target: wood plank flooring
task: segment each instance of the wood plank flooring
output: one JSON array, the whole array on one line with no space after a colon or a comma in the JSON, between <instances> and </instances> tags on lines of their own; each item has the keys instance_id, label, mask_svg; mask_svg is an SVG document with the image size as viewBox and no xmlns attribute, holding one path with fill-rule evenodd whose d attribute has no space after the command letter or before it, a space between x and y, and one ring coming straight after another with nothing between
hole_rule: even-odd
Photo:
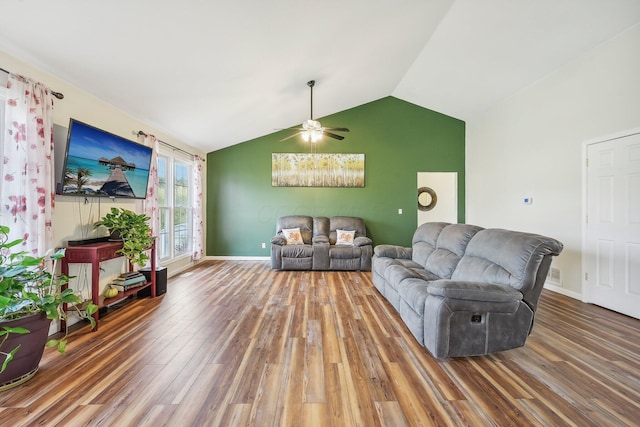
<instances>
[{"instance_id":1,"label":"wood plank flooring","mask_svg":"<svg viewBox=\"0 0 640 427\"><path fill-rule=\"evenodd\" d=\"M167 295L157 298L131 299L129 304L103 317L99 332L91 333L86 325L73 333L65 356L46 350L39 373L28 383L0 394L0 425L5 426L365 426L637 426L640 419L640 321L544 290L534 330L525 347L485 357L436 360L415 341L393 310L372 285L370 272L275 272L263 261L209 261L169 280Z\"/></svg>"}]
</instances>

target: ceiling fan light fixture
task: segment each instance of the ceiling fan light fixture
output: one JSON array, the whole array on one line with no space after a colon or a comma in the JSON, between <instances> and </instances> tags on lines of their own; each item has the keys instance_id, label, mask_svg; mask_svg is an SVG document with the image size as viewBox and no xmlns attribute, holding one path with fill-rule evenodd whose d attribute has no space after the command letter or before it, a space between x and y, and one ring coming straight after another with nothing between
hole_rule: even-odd
<instances>
[{"instance_id":1,"label":"ceiling fan light fixture","mask_svg":"<svg viewBox=\"0 0 640 427\"><path fill-rule=\"evenodd\" d=\"M317 130L321 129L321 126L319 121L313 120L306 120L303 124L302 126L304 130L309 130L307 131L313 130Z\"/></svg>"},{"instance_id":2,"label":"ceiling fan light fixture","mask_svg":"<svg viewBox=\"0 0 640 427\"><path fill-rule=\"evenodd\" d=\"M324 129L321 125L319 121L314 120L310 119L305 121L302 125L303 130L301 134L303 141L308 142L316 143L322 138Z\"/></svg>"},{"instance_id":3,"label":"ceiling fan light fixture","mask_svg":"<svg viewBox=\"0 0 640 427\"><path fill-rule=\"evenodd\" d=\"M309 142L315 143L319 141L322 137L323 135L323 128L319 128L317 129L307 129L301 132L301 136L304 142Z\"/></svg>"},{"instance_id":4,"label":"ceiling fan light fixture","mask_svg":"<svg viewBox=\"0 0 640 427\"><path fill-rule=\"evenodd\" d=\"M319 121L313 119L313 88L315 84L315 80L312 80L307 83L311 90L310 105L310 119L304 121L296 134L290 136L282 139L281 141L287 140L299 134L304 142L308 142L315 143L321 140L324 135L339 140L344 140L343 136L333 133L334 131L341 132L349 132L349 128L339 127L332 127L326 128L321 125Z\"/></svg>"}]
</instances>

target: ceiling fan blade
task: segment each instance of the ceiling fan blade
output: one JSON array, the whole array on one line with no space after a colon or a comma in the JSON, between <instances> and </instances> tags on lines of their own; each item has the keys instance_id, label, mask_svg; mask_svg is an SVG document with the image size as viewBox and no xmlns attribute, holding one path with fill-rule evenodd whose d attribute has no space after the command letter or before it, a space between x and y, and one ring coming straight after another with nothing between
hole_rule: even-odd
<instances>
[{"instance_id":1,"label":"ceiling fan blade","mask_svg":"<svg viewBox=\"0 0 640 427\"><path fill-rule=\"evenodd\" d=\"M349 129L347 128L337 128L327 127L326 130L338 131L343 132L349 132Z\"/></svg>"},{"instance_id":2,"label":"ceiling fan blade","mask_svg":"<svg viewBox=\"0 0 640 427\"><path fill-rule=\"evenodd\" d=\"M327 132L326 127L323 133L325 135L335 139L342 140L344 139L344 137L340 135L335 134L330 132Z\"/></svg>"},{"instance_id":3,"label":"ceiling fan blade","mask_svg":"<svg viewBox=\"0 0 640 427\"><path fill-rule=\"evenodd\" d=\"M296 132L295 134L291 135L280 140L280 142L293 138L301 134L303 132Z\"/></svg>"}]
</instances>

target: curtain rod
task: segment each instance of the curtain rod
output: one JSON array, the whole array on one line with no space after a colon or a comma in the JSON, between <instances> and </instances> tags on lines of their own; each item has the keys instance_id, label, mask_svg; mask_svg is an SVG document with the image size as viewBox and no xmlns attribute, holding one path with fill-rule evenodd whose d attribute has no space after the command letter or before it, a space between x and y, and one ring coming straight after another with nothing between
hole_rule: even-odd
<instances>
[{"instance_id":1,"label":"curtain rod","mask_svg":"<svg viewBox=\"0 0 640 427\"><path fill-rule=\"evenodd\" d=\"M62 93L54 91L49 88L50 91L53 96L60 100L61 100L65 97L64 96ZM6 73L6 74L10 74L11 73L3 68L0 68L0 71Z\"/></svg>"},{"instance_id":2,"label":"curtain rod","mask_svg":"<svg viewBox=\"0 0 640 427\"><path fill-rule=\"evenodd\" d=\"M181 149L161 140L158 140L159 143L175 151L179 151L188 155L192 157L192 158L196 157L195 155L182 149ZM141 130L137 131L137 132L133 131L132 133L137 136L148 136L150 135ZM203 163L205 161L202 157L198 156Z\"/></svg>"}]
</instances>

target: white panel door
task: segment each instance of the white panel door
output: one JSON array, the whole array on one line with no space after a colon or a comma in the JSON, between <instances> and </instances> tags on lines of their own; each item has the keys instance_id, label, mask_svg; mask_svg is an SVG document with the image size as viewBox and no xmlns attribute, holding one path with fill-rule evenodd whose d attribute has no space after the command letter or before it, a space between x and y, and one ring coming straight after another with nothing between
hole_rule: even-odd
<instances>
[{"instance_id":1,"label":"white panel door","mask_svg":"<svg viewBox=\"0 0 640 427\"><path fill-rule=\"evenodd\" d=\"M635 134L587 145L586 204L587 213L584 255L585 265L584 297L586 301L617 311L636 318L640 318L640 134Z\"/></svg>"},{"instance_id":2,"label":"white panel door","mask_svg":"<svg viewBox=\"0 0 640 427\"><path fill-rule=\"evenodd\" d=\"M457 176L457 172L418 172L417 177L417 182L418 190L422 189L429 189L436 198L432 198L428 193L422 195L424 199L422 202L423 206L428 206L429 210L421 210L418 206L417 215L417 225L419 226L424 223L429 222L440 222L457 223L458 209L458 194L457 189L458 183Z\"/></svg>"}]
</instances>

